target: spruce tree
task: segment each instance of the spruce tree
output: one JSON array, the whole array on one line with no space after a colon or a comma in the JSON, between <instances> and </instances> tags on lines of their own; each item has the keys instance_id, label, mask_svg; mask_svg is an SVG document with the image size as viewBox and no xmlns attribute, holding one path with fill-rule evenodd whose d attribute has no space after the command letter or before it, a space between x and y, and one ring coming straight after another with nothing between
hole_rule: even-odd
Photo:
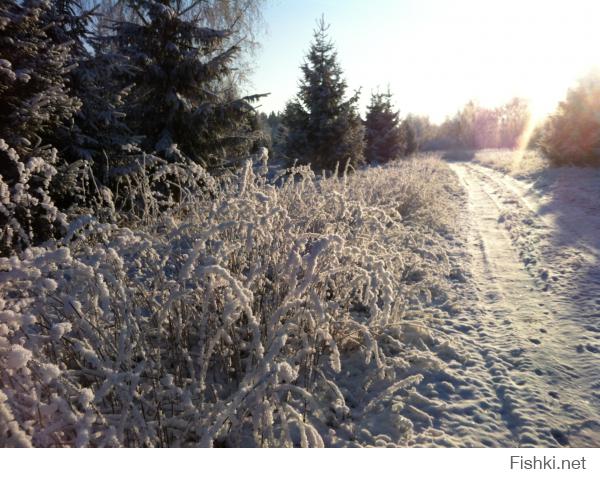
<instances>
[{"instance_id":1,"label":"spruce tree","mask_svg":"<svg viewBox=\"0 0 600 478\"><path fill-rule=\"evenodd\" d=\"M357 110L358 92L346 99L347 84L342 76L343 73L338 63L336 51L328 36L328 27L322 17L314 34L314 38L302 69L302 77L298 94L294 100L288 103L284 112L283 123L287 131L285 151L288 158L311 164L316 170L334 170L339 163L342 169L348 164L355 166L360 165L364 160L363 125Z\"/></svg>"},{"instance_id":2,"label":"spruce tree","mask_svg":"<svg viewBox=\"0 0 600 478\"><path fill-rule=\"evenodd\" d=\"M118 21L113 28L113 39L119 52L125 55L131 73L127 79L132 88L126 104L127 123L130 129L144 138L142 145L146 151L153 152L172 162L191 160L204 166L213 167L228 163L234 163L249 152L258 136L256 114L250 103L261 95L238 98L231 89L224 90L221 86L231 72L231 64L240 50L238 46L228 44L233 32L202 27L186 14L194 3L174 0L125 0L137 17L134 21Z\"/></svg>"},{"instance_id":3,"label":"spruce tree","mask_svg":"<svg viewBox=\"0 0 600 478\"><path fill-rule=\"evenodd\" d=\"M84 8L84 0L52 0L54 21L49 33L59 43L71 42L71 54L77 65L69 73L70 92L81 100L82 106L70 122L62 126L51 141L59 150L63 159L70 163L82 160L101 163L101 157L118 155L117 149L112 147L115 141L122 141L132 136L121 121L124 115L119 109L127 90L118 84L117 78L123 75L124 57L118 55L108 39L92 32L94 20L99 21L95 12L97 6L91 9Z\"/></svg>"},{"instance_id":4,"label":"spruce tree","mask_svg":"<svg viewBox=\"0 0 600 478\"><path fill-rule=\"evenodd\" d=\"M406 130L408 125L403 126L400 120L398 111L393 109L392 96L389 90L385 93L376 92L372 94L370 104L368 105L365 123L366 157L367 161L371 164L376 163L381 164L400 157L407 153L408 141L411 141L410 131ZM412 141L414 144L414 136Z\"/></svg>"},{"instance_id":5,"label":"spruce tree","mask_svg":"<svg viewBox=\"0 0 600 478\"><path fill-rule=\"evenodd\" d=\"M86 9L82 0L51 0L51 24L47 31L55 43L71 44L71 56L75 65L68 73L70 93L81 101L81 107L74 116L44 138L58 149L61 160L52 184L52 194L56 204L63 210L86 207L94 207L93 213L97 213L98 201L102 201L98 187L109 182L109 171L130 163L140 157L140 151L136 144L136 139L124 122L123 104L128 90L120 82L124 75L124 57L115 52L110 40L92 32L94 21L98 21L94 8Z\"/></svg>"},{"instance_id":6,"label":"spruce tree","mask_svg":"<svg viewBox=\"0 0 600 478\"><path fill-rule=\"evenodd\" d=\"M68 74L73 65L70 42L61 43L51 38L49 31L54 21L51 4L48 0L4 0L0 5L0 253L6 254L43 241L60 233L66 225L66 218L55 206L51 197L51 183L56 171L58 160L56 149L44 143L43 138L49 137L62 124L72 118L80 106L79 100L71 95L68 88Z\"/></svg>"}]
</instances>

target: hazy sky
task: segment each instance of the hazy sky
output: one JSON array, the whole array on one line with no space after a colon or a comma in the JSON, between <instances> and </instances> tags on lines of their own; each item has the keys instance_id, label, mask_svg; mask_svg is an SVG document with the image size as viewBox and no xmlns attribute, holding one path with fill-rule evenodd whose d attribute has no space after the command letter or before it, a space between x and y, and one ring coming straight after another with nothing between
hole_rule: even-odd
<instances>
[{"instance_id":1,"label":"hazy sky","mask_svg":"<svg viewBox=\"0 0 600 478\"><path fill-rule=\"evenodd\" d=\"M330 34L337 48L340 62L351 90L362 86L362 107L366 104L372 90L390 85L397 105L404 114L410 112L430 115L435 121L453 113L470 98L493 107L517 95L528 97L537 113L547 113L564 96L566 89L579 77L600 61L600 0L537 1L531 0L266 0L265 17L267 31L261 36L262 48L256 59L256 71L253 77L254 92L271 92L271 96L261 101L263 111L280 110L297 91L301 63L309 47L317 19L323 14L331 25Z\"/></svg>"}]
</instances>

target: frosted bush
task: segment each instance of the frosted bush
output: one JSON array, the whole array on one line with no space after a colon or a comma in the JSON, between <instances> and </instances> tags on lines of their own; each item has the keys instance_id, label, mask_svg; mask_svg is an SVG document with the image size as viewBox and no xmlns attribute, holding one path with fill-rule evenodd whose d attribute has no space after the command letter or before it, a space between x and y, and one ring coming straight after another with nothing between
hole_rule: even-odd
<instances>
[{"instance_id":1,"label":"frosted bush","mask_svg":"<svg viewBox=\"0 0 600 478\"><path fill-rule=\"evenodd\" d=\"M421 378L402 355L414 346L404 340L402 326L409 311L440 300L436 277L449 274L447 256L435 238L452 228L453 213L443 184L449 176L441 164L427 159L363 171L343 178L316 178L307 167L294 168L272 182L266 181L266 156L255 169L250 161L240 174L219 179L211 199L188 198L186 204L149 224L124 227L99 223L91 216L73 222L67 238L0 260L0 445L13 446L328 446L360 443L355 395L370 390L379 395L411 389ZM399 441L407 440L411 431L410 421L403 419Z\"/></svg>"}]
</instances>

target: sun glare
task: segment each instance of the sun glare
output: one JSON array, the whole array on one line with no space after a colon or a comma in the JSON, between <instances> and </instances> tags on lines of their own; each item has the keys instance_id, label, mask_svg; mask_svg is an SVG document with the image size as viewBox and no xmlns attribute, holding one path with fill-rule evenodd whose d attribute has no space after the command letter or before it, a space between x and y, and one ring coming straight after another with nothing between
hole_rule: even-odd
<instances>
[{"instance_id":1,"label":"sun glare","mask_svg":"<svg viewBox=\"0 0 600 478\"><path fill-rule=\"evenodd\" d=\"M488 83L486 93L491 97L496 96L498 104L506 100L509 92L529 100L532 117L532 128L555 110L558 105L565 97L569 88L574 87L578 80L600 65L600 54L597 47L600 42L600 31L590 19L600 17L600 2L588 0L558 1L518 1L507 0L494 14L494 19L479 12L483 19L483 27L493 32L473 47L484 57L486 51L489 59L488 65L504 63L504 69L500 74L496 71L493 80Z\"/></svg>"}]
</instances>

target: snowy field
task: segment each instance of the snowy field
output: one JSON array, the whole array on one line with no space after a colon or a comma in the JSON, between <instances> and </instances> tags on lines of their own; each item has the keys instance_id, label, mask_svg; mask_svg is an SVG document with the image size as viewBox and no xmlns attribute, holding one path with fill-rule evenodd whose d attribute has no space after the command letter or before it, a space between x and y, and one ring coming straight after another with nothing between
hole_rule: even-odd
<instances>
[{"instance_id":1,"label":"snowy field","mask_svg":"<svg viewBox=\"0 0 600 478\"><path fill-rule=\"evenodd\" d=\"M63 241L27 251L21 258L0 258L0 375L5 386L0 392L0 442L16 446L600 446L600 277L599 268L600 208L599 171L569 168L541 171L533 155L519 165L512 153L493 151L473 154L420 157L381 168L370 168L342 178L317 178L306 168L297 168L291 176L275 178L265 164L248 164L243 173L213 185L213 199L190 203L176 214L140 228L109 226L83 218Z\"/></svg>"}]
</instances>

